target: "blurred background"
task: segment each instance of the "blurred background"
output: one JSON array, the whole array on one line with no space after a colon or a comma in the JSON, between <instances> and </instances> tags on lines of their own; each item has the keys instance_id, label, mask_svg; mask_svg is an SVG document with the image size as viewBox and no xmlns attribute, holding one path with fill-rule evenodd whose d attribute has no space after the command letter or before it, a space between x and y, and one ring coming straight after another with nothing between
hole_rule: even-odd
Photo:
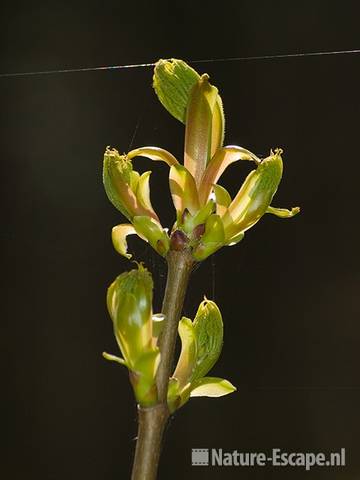
<instances>
[{"instance_id":1,"label":"blurred background","mask_svg":"<svg viewBox=\"0 0 360 480\"><path fill-rule=\"evenodd\" d=\"M289 479L358 479L360 474L359 281L359 106L360 54L244 61L204 62L193 66L201 73L207 72L223 97L226 116L226 144L239 144L263 156L278 145L284 149L284 175L273 206L286 207L301 205L302 214L290 221L266 215L238 246L223 249L195 270L187 296L184 313L192 317L204 294L219 303L225 323L225 347L213 375L226 377L239 388L235 394L219 399L193 399L175 415L167 431L158 479ZM114 252L110 238L111 228L124 220L105 197L101 177L103 151L108 144L124 152L141 145L162 146L182 159L184 128L161 107L151 86L152 68L0 78L1 118L1 263L2 440L1 477L13 480L129 479L136 434L136 409L125 369L101 359L101 351L118 352L105 306L105 290L115 277L133 266ZM193 60L338 50L360 48L357 2L226 1L216 4L189 1L105 2L3 2L1 9L1 73L141 63L172 57ZM289 451L329 452L347 448L346 468L315 468L310 472L299 469L191 467L191 448L212 448L256 452L280 448ZM167 167L138 158L134 166L140 171L152 169L152 199L165 227L175 221L167 185ZM166 263L140 240L129 239L130 249L154 274L156 311L160 308L166 277ZM247 165L234 164L220 182L234 195L248 172Z\"/></svg>"}]
</instances>

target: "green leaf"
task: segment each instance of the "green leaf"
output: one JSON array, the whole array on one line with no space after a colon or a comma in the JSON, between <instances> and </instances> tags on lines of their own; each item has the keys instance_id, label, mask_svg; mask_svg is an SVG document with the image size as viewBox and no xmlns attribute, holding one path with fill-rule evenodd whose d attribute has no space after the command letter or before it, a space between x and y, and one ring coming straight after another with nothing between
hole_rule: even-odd
<instances>
[{"instance_id":1,"label":"green leaf","mask_svg":"<svg viewBox=\"0 0 360 480\"><path fill-rule=\"evenodd\" d=\"M215 302L207 300L204 300L200 305L196 314L193 325L194 329L197 346L197 354L196 365L191 378L192 381L205 376L215 364L218 359L222 349L223 341L223 323L221 313Z\"/></svg>"},{"instance_id":2,"label":"green leaf","mask_svg":"<svg viewBox=\"0 0 360 480\"><path fill-rule=\"evenodd\" d=\"M190 395L192 397L199 397L203 396L212 397L220 397L236 391L236 387L234 386L227 380L215 377L203 377L193 384Z\"/></svg>"},{"instance_id":3,"label":"green leaf","mask_svg":"<svg viewBox=\"0 0 360 480\"><path fill-rule=\"evenodd\" d=\"M182 60L173 59L165 60L160 59L155 66L153 80L153 86L158 97L163 106L167 109L169 113L182 123L186 122L186 114L190 93L195 84L200 78L199 74Z\"/></svg>"}]
</instances>

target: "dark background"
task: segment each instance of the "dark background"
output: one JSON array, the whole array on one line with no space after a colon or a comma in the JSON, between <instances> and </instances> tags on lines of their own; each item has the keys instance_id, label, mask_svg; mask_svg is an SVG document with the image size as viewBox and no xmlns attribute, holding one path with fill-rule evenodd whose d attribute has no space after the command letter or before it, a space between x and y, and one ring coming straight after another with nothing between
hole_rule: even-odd
<instances>
[{"instance_id":1,"label":"dark background","mask_svg":"<svg viewBox=\"0 0 360 480\"><path fill-rule=\"evenodd\" d=\"M271 147L284 147L284 176L273 205L283 207L302 206L302 214L291 221L266 216L237 247L223 249L194 272L184 311L192 317L204 294L218 302L225 321L225 347L213 374L230 379L239 391L223 399L193 399L177 414L168 429L158 478L330 479L355 480L360 476L359 283L359 55L331 56L196 64L198 71L208 72L223 97L227 119L226 140L266 155ZM0 79L1 113L1 214L2 266L1 337L2 363L1 396L2 478L52 480L129 478L136 433L136 409L125 369L102 360L101 351L117 352L104 302L106 288L116 275L132 267L114 252L110 239L111 228L123 220L104 195L101 179L102 157L106 144L123 151L149 143L167 148L181 158L184 128L161 107L151 87L152 68L134 69ZM357 2L289 2L227 1L213 5L209 2L107 2L59 4L24 2L3 3L1 18L1 73L149 62L170 56L190 60L360 48ZM191 467L191 447L246 451L268 451L275 446L290 451L336 451L345 446L348 465L345 469L249 469ZM139 159L135 165L141 170L153 168L152 201L167 227L174 219L167 188L166 167ZM156 310L160 305L166 273L165 263L140 240L132 239L129 247L154 273ZM234 195L248 171L244 165L233 165L221 180Z\"/></svg>"}]
</instances>

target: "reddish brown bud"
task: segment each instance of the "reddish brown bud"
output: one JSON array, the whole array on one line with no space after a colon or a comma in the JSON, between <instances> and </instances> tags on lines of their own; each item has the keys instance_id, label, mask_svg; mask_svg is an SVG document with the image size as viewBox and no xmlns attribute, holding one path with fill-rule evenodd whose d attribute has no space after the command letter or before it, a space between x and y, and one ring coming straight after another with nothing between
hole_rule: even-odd
<instances>
[{"instance_id":1,"label":"reddish brown bud","mask_svg":"<svg viewBox=\"0 0 360 480\"><path fill-rule=\"evenodd\" d=\"M180 230L177 230L172 233L170 243L170 248L173 250L180 251L184 249L187 246L188 242L188 238L185 234L185 233Z\"/></svg>"}]
</instances>

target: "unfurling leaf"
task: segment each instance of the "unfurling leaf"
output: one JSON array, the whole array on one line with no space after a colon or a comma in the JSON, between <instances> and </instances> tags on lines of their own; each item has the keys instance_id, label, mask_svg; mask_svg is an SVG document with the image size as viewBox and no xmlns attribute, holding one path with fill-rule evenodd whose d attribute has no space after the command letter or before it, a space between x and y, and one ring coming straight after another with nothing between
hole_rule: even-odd
<instances>
[{"instance_id":1,"label":"unfurling leaf","mask_svg":"<svg viewBox=\"0 0 360 480\"><path fill-rule=\"evenodd\" d=\"M236 391L236 387L227 380L215 377L205 377L198 380L193 386L190 393L190 397L199 397L203 396L212 397L220 397Z\"/></svg>"},{"instance_id":2,"label":"unfurling leaf","mask_svg":"<svg viewBox=\"0 0 360 480\"><path fill-rule=\"evenodd\" d=\"M184 124L186 120L186 114L190 93L200 77L198 73L182 60L172 59L168 60L159 60L155 66L153 80L153 86L160 101L170 114Z\"/></svg>"}]
</instances>

